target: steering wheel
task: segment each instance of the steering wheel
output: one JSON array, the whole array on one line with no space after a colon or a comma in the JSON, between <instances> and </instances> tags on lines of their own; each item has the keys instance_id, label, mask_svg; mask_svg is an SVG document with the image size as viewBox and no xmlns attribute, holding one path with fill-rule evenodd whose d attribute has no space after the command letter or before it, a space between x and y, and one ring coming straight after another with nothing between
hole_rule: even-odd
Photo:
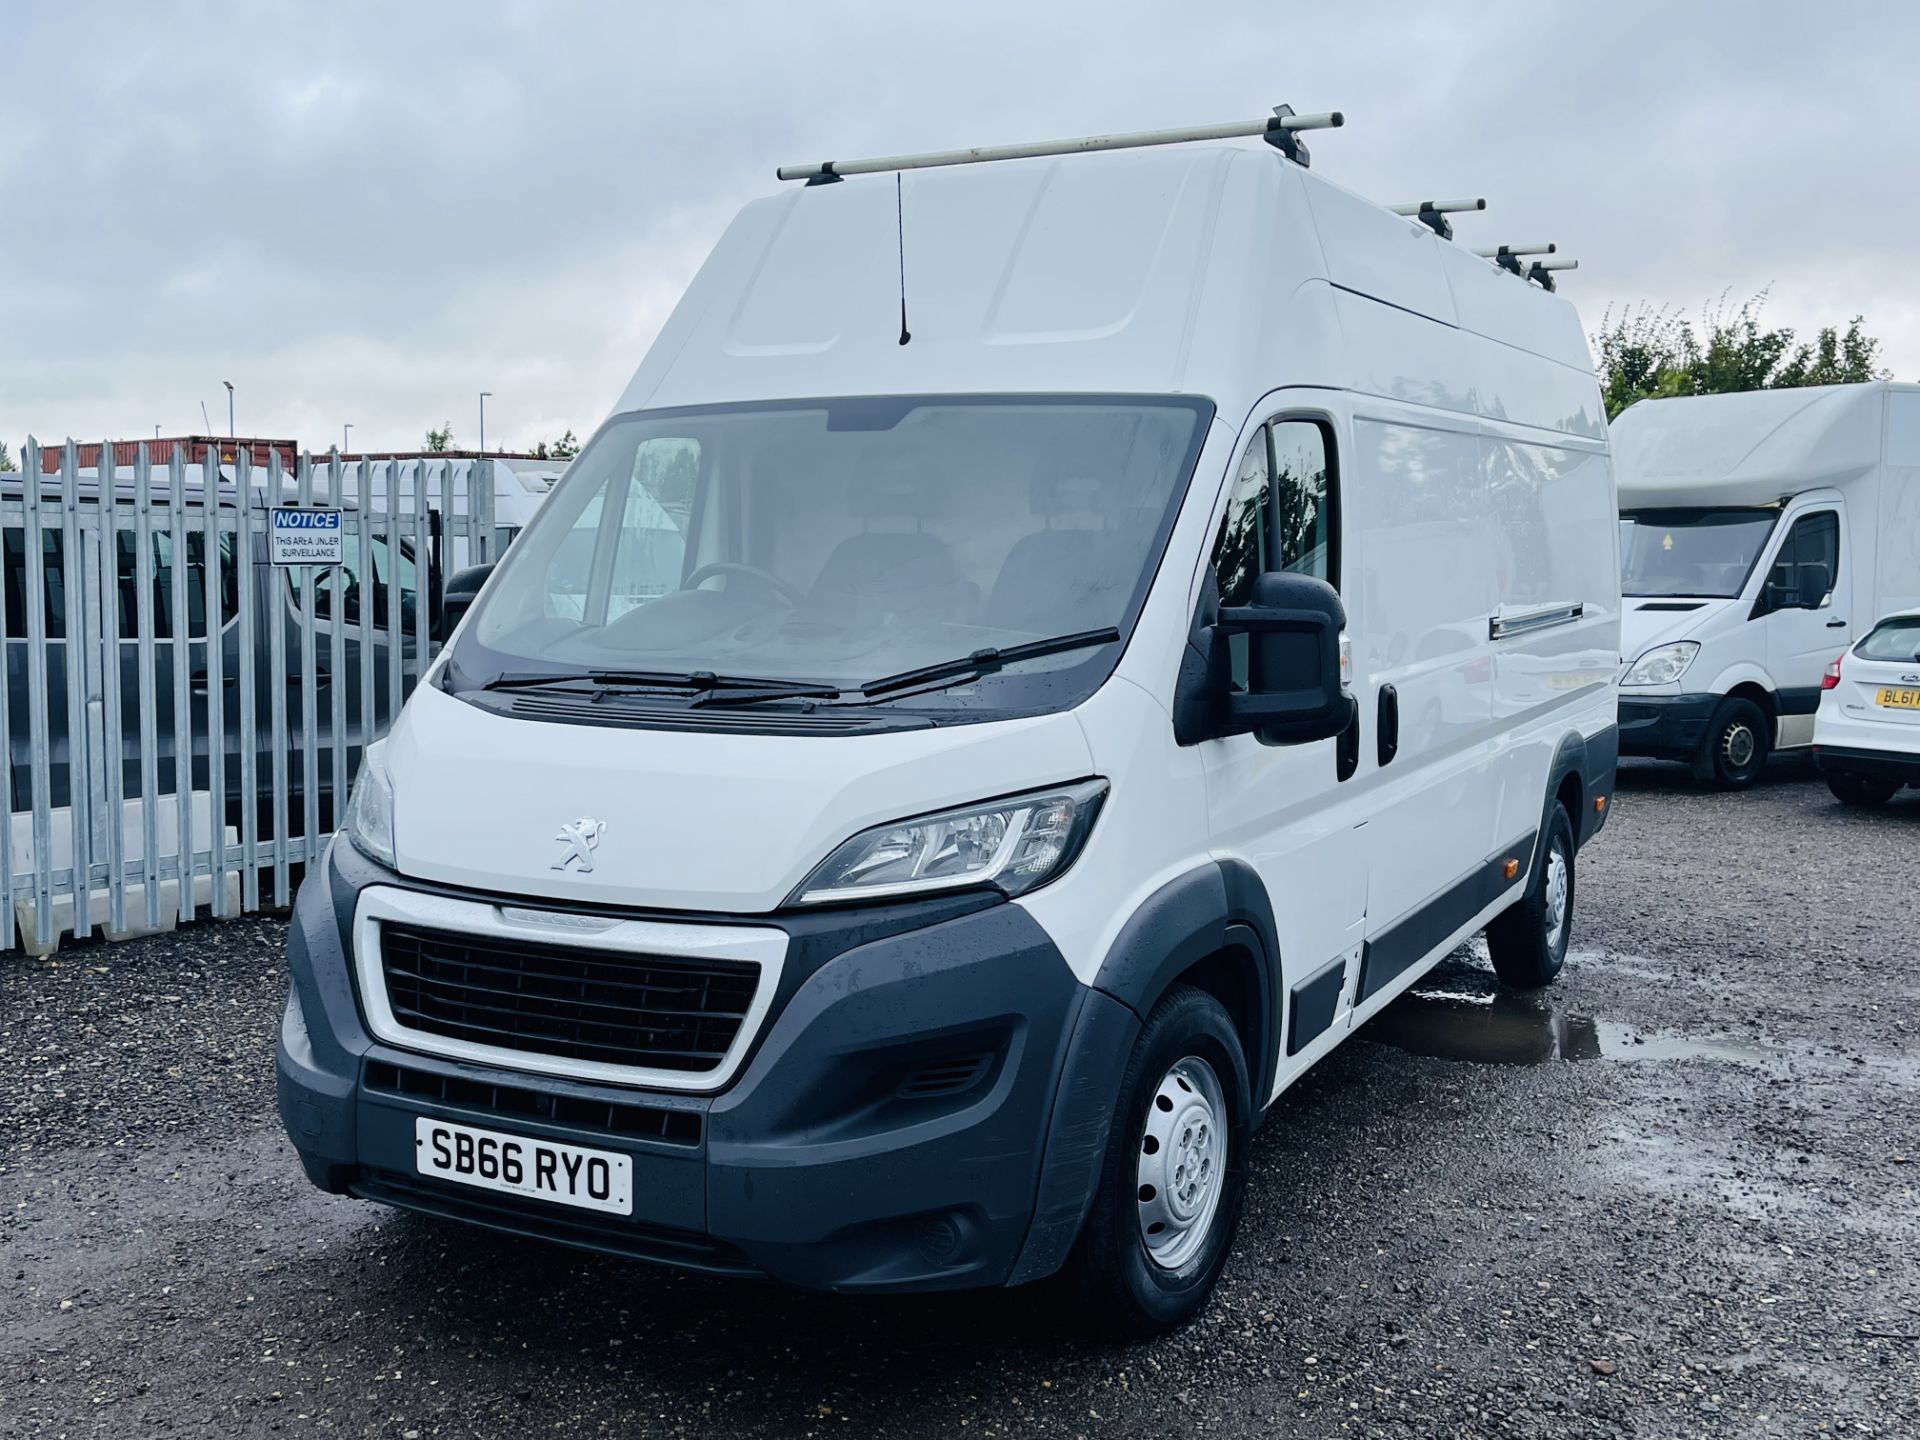
<instances>
[{"instance_id":1,"label":"steering wheel","mask_svg":"<svg viewBox=\"0 0 1920 1440\"><path fill-rule=\"evenodd\" d=\"M716 561L702 566L687 576L681 587L686 590L696 589L710 577L738 575L759 582L787 602L790 608L798 608L806 598L799 589L780 577L762 569L742 562Z\"/></svg>"}]
</instances>

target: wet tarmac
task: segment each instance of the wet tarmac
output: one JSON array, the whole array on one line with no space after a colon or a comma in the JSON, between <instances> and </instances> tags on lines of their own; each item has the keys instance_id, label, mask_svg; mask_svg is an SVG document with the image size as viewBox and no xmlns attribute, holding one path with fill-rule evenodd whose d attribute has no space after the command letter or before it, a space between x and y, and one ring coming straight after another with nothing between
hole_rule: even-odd
<instances>
[{"instance_id":1,"label":"wet tarmac","mask_svg":"<svg viewBox=\"0 0 1920 1440\"><path fill-rule=\"evenodd\" d=\"M1559 982L1537 995L1503 991L1474 947L1458 952L1284 1095L1255 1139L1237 1250L1208 1313L1179 1335L1120 1348L1087 1339L1075 1298L1050 1286L968 1295L855 1300L675 1274L415 1219L308 1187L274 1118L270 1055L284 991L280 921L203 925L113 948L74 948L44 963L0 955L0 1437L364 1435L420 1440L518 1435L740 1437L1448 1437L1452 1440L1920 1436L1920 1045L1910 938L1920 879L1920 794L1867 817L1841 809L1816 780L1789 772L1746 796L1703 795L1666 768L1625 773L1610 827L1582 857L1576 950Z\"/></svg>"}]
</instances>

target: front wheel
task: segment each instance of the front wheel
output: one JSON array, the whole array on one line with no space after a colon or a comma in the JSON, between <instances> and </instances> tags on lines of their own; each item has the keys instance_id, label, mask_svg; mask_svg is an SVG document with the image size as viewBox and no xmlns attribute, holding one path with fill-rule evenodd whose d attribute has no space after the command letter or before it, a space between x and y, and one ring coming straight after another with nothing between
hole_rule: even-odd
<instances>
[{"instance_id":1,"label":"front wheel","mask_svg":"<svg viewBox=\"0 0 1920 1440\"><path fill-rule=\"evenodd\" d=\"M1877 779L1849 773L1829 772L1826 777L1829 789L1836 798L1847 805L1862 808L1877 808L1886 804L1902 787L1902 781Z\"/></svg>"},{"instance_id":2,"label":"front wheel","mask_svg":"<svg viewBox=\"0 0 1920 1440\"><path fill-rule=\"evenodd\" d=\"M1551 982L1563 967L1570 939L1576 890L1574 834L1567 811L1557 802L1550 807L1539 860L1525 893L1487 926L1486 935L1490 959L1500 980L1520 988L1538 988Z\"/></svg>"},{"instance_id":3,"label":"front wheel","mask_svg":"<svg viewBox=\"0 0 1920 1440\"><path fill-rule=\"evenodd\" d=\"M1247 1063L1234 1024L1216 999L1196 989L1177 985L1154 1007L1134 1047L1122 1084L1099 1185L1070 1266L1097 1325L1133 1338L1164 1332L1191 1320L1205 1304L1227 1260L1242 1203L1253 1111Z\"/></svg>"},{"instance_id":4,"label":"front wheel","mask_svg":"<svg viewBox=\"0 0 1920 1440\"><path fill-rule=\"evenodd\" d=\"M1751 700L1730 697L1719 705L1710 720L1702 745L1692 764L1695 780L1712 788L1731 791L1748 789L1759 779L1765 768L1769 752L1769 724L1765 712Z\"/></svg>"}]
</instances>

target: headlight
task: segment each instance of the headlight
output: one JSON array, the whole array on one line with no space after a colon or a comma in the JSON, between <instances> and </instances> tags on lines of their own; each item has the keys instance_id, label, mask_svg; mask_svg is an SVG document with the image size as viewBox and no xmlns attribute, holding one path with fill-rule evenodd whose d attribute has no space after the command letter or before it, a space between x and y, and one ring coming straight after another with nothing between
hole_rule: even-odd
<instances>
[{"instance_id":1,"label":"headlight","mask_svg":"<svg viewBox=\"0 0 1920 1440\"><path fill-rule=\"evenodd\" d=\"M1682 641L1656 647L1648 651L1629 667L1620 684L1629 686L1666 684L1678 680L1692 664L1700 648L1698 642Z\"/></svg>"},{"instance_id":2,"label":"headlight","mask_svg":"<svg viewBox=\"0 0 1920 1440\"><path fill-rule=\"evenodd\" d=\"M384 760L384 740L367 746L348 801L345 828L351 841L369 857L388 867L397 869L394 849L393 794L391 778Z\"/></svg>"},{"instance_id":3,"label":"headlight","mask_svg":"<svg viewBox=\"0 0 1920 1440\"><path fill-rule=\"evenodd\" d=\"M875 899L992 884L1010 896L1024 893L1064 873L1082 847L1108 788L1105 780L1089 780L1079 784L906 820L865 831L839 846L794 892L792 903L809 904Z\"/></svg>"}]
</instances>

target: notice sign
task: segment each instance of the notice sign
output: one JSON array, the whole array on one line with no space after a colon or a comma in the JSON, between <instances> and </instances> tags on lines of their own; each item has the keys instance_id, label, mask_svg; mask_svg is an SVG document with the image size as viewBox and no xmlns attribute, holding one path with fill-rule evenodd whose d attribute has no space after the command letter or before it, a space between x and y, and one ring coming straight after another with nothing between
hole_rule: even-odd
<instances>
[{"instance_id":1,"label":"notice sign","mask_svg":"<svg viewBox=\"0 0 1920 1440\"><path fill-rule=\"evenodd\" d=\"M270 562L277 566L338 566L344 562L344 537L343 512L338 509L275 507L270 510Z\"/></svg>"}]
</instances>

